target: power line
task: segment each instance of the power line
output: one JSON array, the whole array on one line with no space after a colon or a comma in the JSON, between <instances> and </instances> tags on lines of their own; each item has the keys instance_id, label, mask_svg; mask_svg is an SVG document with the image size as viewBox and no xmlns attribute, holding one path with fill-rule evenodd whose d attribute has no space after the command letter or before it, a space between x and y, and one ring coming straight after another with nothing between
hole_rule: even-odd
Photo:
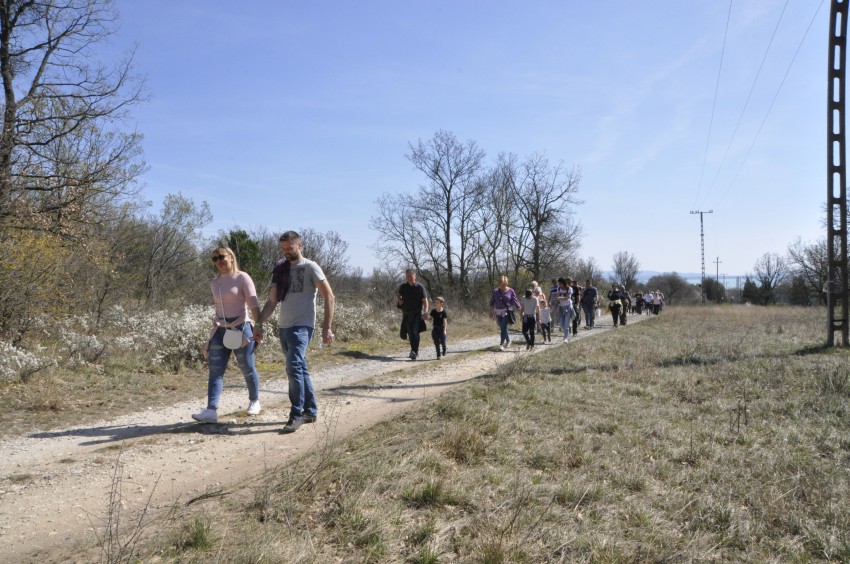
<instances>
[{"instance_id":1,"label":"power line","mask_svg":"<svg viewBox=\"0 0 850 564\"><path fill-rule=\"evenodd\" d=\"M732 136L722 159L719 167L710 187L705 197L701 207L705 204L716 182L736 135L759 77L777 31L786 10L788 4L790 0L786 0L785 4L776 25L760 65L737 123Z\"/></svg>"},{"instance_id":2,"label":"power line","mask_svg":"<svg viewBox=\"0 0 850 564\"><path fill-rule=\"evenodd\" d=\"M807 35L813 24L825 0L821 1L801 40L777 90L775 95L755 136L738 170L732 180L729 186L715 206L720 204L731 189L745 164L748 157L752 149L755 144L775 102L799 52Z\"/></svg>"},{"instance_id":3,"label":"power line","mask_svg":"<svg viewBox=\"0 0 850 564\"><path fill-rule=\"evenodd\" d=\"M715 111L720 78L722 69L723 60L725 52L725 47L728 31L728 27L731 15L732 4L732 0L730 0L729 9L727 15L727 20L724 35L719 68L718 72L710 122L703 163L697 192L694 203L695 207L698 200L705 168L710 141L711 133L713 125L713 119Z\"/></svg>"}]
</instances>

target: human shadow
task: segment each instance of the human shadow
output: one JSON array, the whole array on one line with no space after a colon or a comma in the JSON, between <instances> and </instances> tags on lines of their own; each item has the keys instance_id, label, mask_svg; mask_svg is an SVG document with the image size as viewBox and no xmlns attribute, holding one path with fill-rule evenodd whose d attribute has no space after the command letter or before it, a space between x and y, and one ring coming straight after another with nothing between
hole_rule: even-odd
<instances>
[{"instance_id":1,"label":"human shadow","mask_svg":"<svg viewBox=\"0 0 850 564\"><path fill-rule=\"evenodd\" d=\"M396 357L376 355L354 350L347 350L334 353L335 355L348 357L360 360L370 360L382 362L393 362L401 360L406 357L402 356Z\"/></svg>"},{"instance_id":2,"label":"human shadow","mask_svg":"<svg viewBox=\"0 0 850 564\"><path fill-rule=\"evenodd\" d=\"M96 446L130 440L135 440L158 435L192 434L205 435L254 435L264 433L277 433L286 421L278 422L259 422L207 424L196 422L183 422L170 424L156 425L105 426L75 429L61 431L33 433L27 437L48 439L52 438L74 436L92 439L87 441L80 442L78 446Z\"/></svg>"}]
</instances>

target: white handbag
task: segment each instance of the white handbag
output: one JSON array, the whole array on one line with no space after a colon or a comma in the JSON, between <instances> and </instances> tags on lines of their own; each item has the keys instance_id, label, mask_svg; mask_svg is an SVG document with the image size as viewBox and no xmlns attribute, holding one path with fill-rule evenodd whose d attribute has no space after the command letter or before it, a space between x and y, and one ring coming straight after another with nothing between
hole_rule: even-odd
<instances>
[{"instance_id":1,"label":"white handbag","mask_svg":"<svg viewBox=\"0 0 850 564\"><path fill-rule=\"evenodd\" d=\"M233 350L241 348L243 341L243 333L240 331L228 328L226 318L224 314L224 307L223 300L220 288L220 280L219 283L218 290L219 292L220 302L222 306L222 318L224 321L225 332L223 340L223 345L227 348Z\"/></svg>"}]
</instances>

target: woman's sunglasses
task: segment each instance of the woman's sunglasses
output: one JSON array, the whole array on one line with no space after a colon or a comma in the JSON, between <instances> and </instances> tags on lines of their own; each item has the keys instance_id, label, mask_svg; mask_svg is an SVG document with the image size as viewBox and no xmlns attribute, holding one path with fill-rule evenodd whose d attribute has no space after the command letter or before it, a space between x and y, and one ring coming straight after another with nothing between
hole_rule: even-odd
<instances>
[{"instance_id":1,"label":"woman's sunglasses","mask_svg":"<svg viewBox=\"0 0 850 564\"><path fill-rule=\"evenodd\" d=\"M227 258L227 255L214 255L211 260L212 260L214 263L224 259Z\"/></svg>"}]
</instances>

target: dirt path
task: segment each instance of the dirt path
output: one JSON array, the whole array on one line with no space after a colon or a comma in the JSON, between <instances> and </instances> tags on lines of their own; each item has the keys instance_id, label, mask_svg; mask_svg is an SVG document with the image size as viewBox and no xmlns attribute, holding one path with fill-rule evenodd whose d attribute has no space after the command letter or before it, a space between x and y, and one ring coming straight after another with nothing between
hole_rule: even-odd
<instances>
[{"instance_id":1,"label":"dirt path","mask_svg":"<svg viewBox=\"0 0 850 564\"><path fill-rule=\"evenodd\" d=\"M146 503L158 478L159 483L150 500L154 507L168 507L177 499L186 501L212 488L225 488L270 467L292 460L310 449L331 431L336 439L369 426L454 386L495 370L499 365L526 353L519 333L510 352L495 352L496 336L450 344L448 359L437 361L429 342L423 339L421 361L411 362L404 353L383 357L374 357L315 373L313 379L320 405L320 421L289 435L278 434L290 411L285 378L261 383L262 414L250 418L222 415L217 426L194 423L189 416L204 406L205 398L160 409L144 411L84 427L33 433L23 438L0 440L0 562L43 562L66 559L77 544L94 541L92 526L100 525L106 506L116 457L123 443L125 501L132 507ZM228 414L247 407L247 396L243 386L235 386L239 371L229 370L225 382L233 385L223 393L219 413ZM583 339L610 329L603 325L590 332L580 331L577 338ZM562 334L554 334L554 345L538 346L536 352L561 344Z\"/></svg>"}]
</instances>

